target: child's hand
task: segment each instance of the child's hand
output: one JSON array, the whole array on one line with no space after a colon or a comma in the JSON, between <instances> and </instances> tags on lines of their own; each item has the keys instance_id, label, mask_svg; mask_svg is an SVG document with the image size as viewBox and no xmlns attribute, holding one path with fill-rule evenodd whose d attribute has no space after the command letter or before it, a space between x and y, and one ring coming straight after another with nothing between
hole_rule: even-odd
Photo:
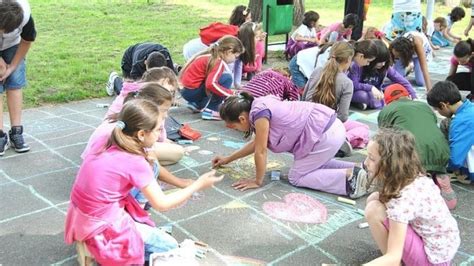
<instances>
[{"instance_id":1,"label":"child's hand","mask_svg":"<svg viewBox=\"0 0 474 266\"><path fill-rule=\"evenodd\" d=\"M371 91L375 99L380 100L382 100L384 96L382 92L378 90L375 86L372 86L372 87Z\"/></svg>"},{"instance_id":2,"label":"child's hand","mask_svg":"<svg viewBox=\"0 0 474 266\"><path fill-rule=\"evenodd\" d=\"M181 180L183 187L186 187L194 183L195 180L191 179L186 179L182 178Z\"/></svg>"},{"instance_id":3,"label":"child's hand","mask_svg":"<svg viewBox=\"0 0 474 266\"><path fill-rule=\"evenodd\" d=\"M228 157L216 156L216 157L212 159L212 168L217 168L221 166L229 163Z\"/></svg>"},{"instance_id":4,"label":"child's hand","mask_svg":"<svg viewBox=\"0 0 474 266\"><path fill-rule=\"evenodd\" d=\"M232 184L232 187L235 189L242 191L244 191L248 189L252 189L260 187L261 186L257 183L256 179L242 179L244 180L240 180Z\"/></svg>"},{"instance_id":5,"label":"child's hand","mask_svg":"<svg viewBox=\"0 0 474 266\"><path fill-rule=\"evenodd\" d=\"M218 176L220 177L216 176L215 177L216 171L214 170L211 171L206 173L200 176L195 182L199 183L200 185L200 189L205 189L213 186L215 184L213 183L219 182L223 179L224 175Z\"/></svg>"}]
</instances>

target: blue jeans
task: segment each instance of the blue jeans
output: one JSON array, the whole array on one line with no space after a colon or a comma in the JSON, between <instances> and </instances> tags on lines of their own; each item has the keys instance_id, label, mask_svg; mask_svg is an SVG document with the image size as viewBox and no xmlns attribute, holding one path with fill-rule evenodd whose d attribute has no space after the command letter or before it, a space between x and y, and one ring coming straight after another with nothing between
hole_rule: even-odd
<instances>
[{"instance_id":1,"label":"blue jeans","mask_svg":"<svg viewBox=\"0 0 474 266\"><path fill-rule=\"evenodd\" d=\"M421 71L421 67L418 56L413 58L413 59L415 79L415 82L417 86L425 86L425 83L422 70ZM403 76L406 76L405 68L401 62L401 61L397 59L395 62L394 67L397 72Z\"/></svg>"},{"instance_id":2,"label":"blue jeans","mask_svg":"<svg viewBox=\"0 0 474 266\"><path fill-rule=\"evenodd\" d=\"M289 68L291 75L291 79L294 84L299 88L304 88L308 80L300 70L298 65L297 64L297 56L295 56L290 60L289 64Z\"/></svg>"},{"instance_id":3,"label":"blue jeans","mask_svg":"<svg viewBox=\"0 0 474 266\"><path fill-rule=\"evenodd\" d=\"M3 93L6 89L10 90L11 89L19 89L26 86L26 68L25 59L22 59L17 67L10 75L5 81L0 83L0 93ZM0 57L8 64L10 64L14 57L17 51L18 45L14 46L0 52Z\"/></svg>"},{"instance_id":4,"label":"blue jeans","mask_svg":"<svg viewBox=\"0 0 474 266\"><path fill-rule=\"evenodd\" d=\"M195 89L191 88L182 88L181 93L182 97L192 105L198 109L202 109L206 108L210 109L214 111L218 111L219 106L225 98L224 96L219 96L211 92L210 91L208 96L204 81L199 87ZM223 73L218 80L218 84L226 88L231 88L233 82L233 78L231 74L227 73Z\"/></svg>"},{"instance_id":5,"label":"blue jeans","mask_svg":"<svg viewBox=\"0 0 474 266\"><path fill-rule=\"evenodd\" d=\"M149 201L148 200L138 188L134 187L133 187L130 192L131 195L141 204L145 204ZM156 179L157 179L159 175L160 167L159 163L156 160L153 166L153 172Z\"/></svg>"},{"instance_id":6,"label":"blue jeans","mask_svg":"<svg viewBox=\"0 0 474 266\"><path fill-rule=\"evenodd\" d=\"M148 225L135 222L135 225L141 236L144 242L145 256L145 260L148 261L151 254L154 253L160 253L169 251L178 247L177 241L170 235L164 231L158 228L152 227Z\"/></svg>"}]
</instances>

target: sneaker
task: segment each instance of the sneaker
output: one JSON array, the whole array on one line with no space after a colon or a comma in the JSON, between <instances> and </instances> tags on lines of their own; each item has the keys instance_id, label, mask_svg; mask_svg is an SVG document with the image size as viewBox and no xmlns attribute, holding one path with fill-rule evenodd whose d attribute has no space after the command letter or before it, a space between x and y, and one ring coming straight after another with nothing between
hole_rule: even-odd
<instances>
[{"instance_id":1,"label":"sneaker","mask_svg":"<svg viewBox=\"0 0 474 266\"><path fill-rule=\"evenodd\" d=\"M23 126L14 126L10 129L9 133L9 137L11 146L14 148L16 152L21 153L26 152L30 150L30 147L24 142L23 133Z\"/></svg>"},{"instance_id":2,"label":"sneaker","mask_svg":"<svg viewBox=\"0 0 474 266\"><path fill-rule=\"evenodd\" d=\"M9 144L8 135L2 132L3 133L3 137L0 137L0 156L2 156L4 155L6 150L9 148Z\"/></svg>"},{"instance_id":3,"label":"sneaker","mask_svg":"<svg viewBox=\"0 0 474 266\"><path fill-rule=\"evenodd\" d=\"M115 80L118 76L117 72L114 71L110 73L107 84L106 85L106 91L109 96L113 96L115 94L114 87L114 82Z\"/></svg>"},{"instance_id":4,"label":"sneaker","mask_svg":"<svg viewBox=\"0 0 474 266\"><path fill-rule=\"evenodd\" d=\"M340 157L347 157L351 155L353 150L351 145L349 141L348 142L347 138L341 147L336 155L340 155L339 156Z\"/></svg>"},{"instance_id":5,"label":"sneaker","mask_svg":"<svg viewBox=\"0 0 474 266\"><path fill-rule=\"evenodd\" d=\"M436 183L440 189L441 193L441 195L445 201L449 209L451 210L455 209L455 208L457 204L457 199L456 194L453 190L450 183L451 183L451 179L450 179L449 175L436 175L435 180L436 178Z\"/></svg>"},{"instance_id":6,"label":"sneaker","mask_svg":"<svg viewBox=\"0 0 474 266\"><path fill-rule=\"evenodd\" d=\"M182 66L176 63L173 64L173 65L175 73L179 73L182 69Z\"/></svg>"},{"instance_id":7,"label":"sneaker","mask_svg":"<svg viewBox=\"0 0 474 266\"><path fill-rule=\"evenodd\" d=\"M362 103L353 103L353 105L357 108L361 110L366 110L368 106L366 105L368 104Z\"/></svg>"},{"instance_id":8,"label":"sneaker","mask_svg":"<svg viewBox=\"0 0 474 266\"><path fill-rule=\"evenodd\" d=\"M353 175L351 179L351 180L346 181L348 182L348 189L349 193L348 193L350 198L355 199L363 196L369 193L369 189L368 185L369 185L367 172L362 168L355 166L353 171Z\"/></svg>"},{"instance_id":9,"label":"sneaker","mask_svg":"<svg viewBox=\"0 0 474 266\"><path fill-rule=\"evenodd\" d=\"M206 108L202 111L202 115L201 115L203 120L222 120L219 114L219 112L211 110Z\"/></svg>"}]
</instances>

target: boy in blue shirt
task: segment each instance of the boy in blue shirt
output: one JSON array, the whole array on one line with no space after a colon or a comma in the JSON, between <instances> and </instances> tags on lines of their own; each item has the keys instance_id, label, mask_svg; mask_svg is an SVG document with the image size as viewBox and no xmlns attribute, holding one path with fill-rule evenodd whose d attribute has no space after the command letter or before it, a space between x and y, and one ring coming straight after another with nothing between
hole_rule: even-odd
<instances>
[{"instance_id":1,"label":"boy in blue shirt","mask_svg":"<svg viewBox=\"0 0 474 266\"><path fill-rule=\"evenodd\" d=\"M470 157L474 158L474 149L471 148L474 144L474 105L468 100L462 101L461 95L455 84L449 81L442 81L437 83L427 94L427 103L431 106L441 115L452 119L449 127L448 138L450 150L449 168L457 174L468 174L471 180L474 180L474 160L467 158Z\"/></svg>"}]
</instances>

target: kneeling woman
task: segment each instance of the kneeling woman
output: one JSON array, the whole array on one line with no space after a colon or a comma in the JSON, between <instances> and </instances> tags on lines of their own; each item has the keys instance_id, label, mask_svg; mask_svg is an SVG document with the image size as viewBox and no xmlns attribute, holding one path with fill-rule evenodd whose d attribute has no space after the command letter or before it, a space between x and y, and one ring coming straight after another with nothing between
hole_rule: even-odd
<instances>
[{"instance_id":1,"label":"kneeling woman","mask_svg":"<svg viewBox=\"0 0 474 266\"><path fill-rule=\"evenodd\" d=\"M366 194L366 175L364 170L356 167L354 163L335 160L334 157L346 138L344 126L337 116L334 110L323 105L310 102L295 102L282 101L271 95L254 99L249 93L243 92L241 94L227 98L220 108L220 115L228 127L250 134L255 133L253 140L239 150L227 157L218 156L212 160L213 167L217 167L254 153L256 169L256 176L252 179L241 180L233 184L235 189L243 190L260 187L263 183L263 179L266 171L267 148L276 153L289 152L294 155L295 160L289 172L289 182L294 186L310 188L336 194L349 196L355 198Z\"/></svg>"}]
</instances>

